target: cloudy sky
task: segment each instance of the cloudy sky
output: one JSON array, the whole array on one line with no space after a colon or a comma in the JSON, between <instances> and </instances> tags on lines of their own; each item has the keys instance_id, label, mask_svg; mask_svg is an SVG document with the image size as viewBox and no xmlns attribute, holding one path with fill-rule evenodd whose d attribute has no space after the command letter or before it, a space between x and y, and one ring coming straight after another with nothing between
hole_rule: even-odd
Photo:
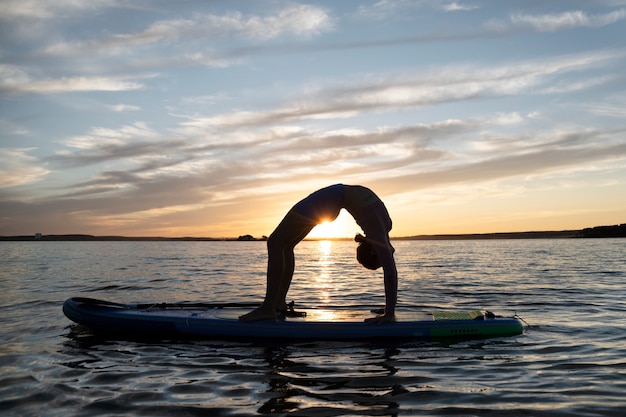
<instances>
[{"instance_id":1,"label":"cloudy sky","mask_svg":"<svg viewBox=\"0 0 626 417\"><path fill-rule=\"evenodd\" d=\"M393 236L441 233L472 233L569 229L626 223L626 0L513 1L479 0L282 1L0 0L0 235L77 233L138 236L267 236L294 203L317 189L337 182L371 187L386 203L394 221ZM348 236L359 230L344 212L331 232Z\"/></svg>"}]
</instances>

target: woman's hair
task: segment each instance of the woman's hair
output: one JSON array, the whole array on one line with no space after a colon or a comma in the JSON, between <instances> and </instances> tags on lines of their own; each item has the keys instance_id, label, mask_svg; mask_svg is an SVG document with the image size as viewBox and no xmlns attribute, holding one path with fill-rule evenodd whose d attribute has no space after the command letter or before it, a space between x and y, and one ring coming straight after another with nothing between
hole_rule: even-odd
<instances>
[{"instance_id":1,"label":"woman's hair","mask_svg":"<svg viewBox=\"0 0 626 417\"><path fill-rule=\"evenodd\" d=\"M359 263L365 267L372 270L376 270L382 266L379 259L377 254L372 245L366 238L359 234L355 237L355 241L360 242L357 248L356 257Z\"/></svg>"}]
</instances>

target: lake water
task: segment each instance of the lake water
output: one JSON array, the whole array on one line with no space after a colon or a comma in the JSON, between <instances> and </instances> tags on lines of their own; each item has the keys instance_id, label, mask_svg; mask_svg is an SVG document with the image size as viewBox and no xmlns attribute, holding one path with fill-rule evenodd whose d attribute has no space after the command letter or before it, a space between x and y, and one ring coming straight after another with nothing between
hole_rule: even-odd
<instances>
[{"instance_id":1,"label":"lake water","mask_svg":"<svg viewBox=\"0 0 626 417\"><path fill-rule=\"evenodd\" d=\"M264 295L266 254L263 242L0 242L0 341L0 414L7 416L318 416L614 416L626 413L626 239L427 241L394 241L400 281L399 305L432 309L481 309L507 316L519 314L529 325L524 334L514 337L446 343L415 341L325 342L231 341L121 340L100 338L69 322L60 310L63 300L72 296L86 296L121 302L154 301L257 302ZM367 308L383 305L382 273L361 269L354 260L354 242L303 242L296 250L296 273L288 299L303 307L340 305Z\"/></svg>"}]
</instances>

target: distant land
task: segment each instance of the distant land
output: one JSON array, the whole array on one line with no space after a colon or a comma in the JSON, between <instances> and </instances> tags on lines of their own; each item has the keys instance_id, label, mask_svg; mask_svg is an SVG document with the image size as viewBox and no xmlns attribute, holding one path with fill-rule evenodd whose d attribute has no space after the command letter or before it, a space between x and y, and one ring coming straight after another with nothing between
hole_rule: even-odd
<instances>
[{"instance_id":1,"label":"distant land","mask_svg":"<svg viewBox=\"0 0 626 417\"><path fill-rule=\"evenodd\" d=\"M603 238L626 237L626 223L624 224L609 226L600 226L576 230L552 231L511 232L476 234L450 234L428 235L420 235L401 238L395 238L395 240L469 240L502 239L544 239L567 238Z\"/></svg>"},{"instance_id":2,"label":"distant land","mask_svg":"<svg viewBox=\"0 0 626 417\"><path fill-rule=\"evenodd\" d=\"M577 238L613 238L626 237L626 223L618 225L599 226L577 230L551 231L511 232L476 234L452 234L420 235L392 238L392 240L473 240L496 239L554 239ZM263 241L268 240L266 236L256 238L251 235L243 235L236 238L186 237L136 237L114 236L96 236L85 234L44 235L39 233L28 236L0 236L0 241ZM350 238L330 239L333 240L351 240ZM323 239L308 239L312 240L325 240Z\"/></svg>"}]
</instances>

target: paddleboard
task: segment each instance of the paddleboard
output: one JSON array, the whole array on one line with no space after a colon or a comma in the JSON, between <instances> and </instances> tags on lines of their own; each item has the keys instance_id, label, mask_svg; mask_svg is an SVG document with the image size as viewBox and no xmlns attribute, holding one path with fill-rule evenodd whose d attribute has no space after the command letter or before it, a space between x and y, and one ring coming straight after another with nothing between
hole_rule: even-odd
<instances>
[{"instance_id":1,"label":"paddleboard","mask_svg":"<svg viewBox=\"0 0 626 417\"><path fill-rule=\"evenodd\" d=\"M365 319L374 315L370 312L345 309L303 309L271 321L241 322L237 318L253 308L229 304L148 303L144 304L123 304L89 298L68 298L63 305L63 312L72 321L100 332L117 333L158 337L180 336L198 338L255 338L335 340L355 339L408 338L422 339L475 338L510 336L521 334L524 330L521 321L515 317L503 318L479 311L435 311L429 312L397 311L396 321L379 324L364 323Z\"/></svg>"}]
</instances>

